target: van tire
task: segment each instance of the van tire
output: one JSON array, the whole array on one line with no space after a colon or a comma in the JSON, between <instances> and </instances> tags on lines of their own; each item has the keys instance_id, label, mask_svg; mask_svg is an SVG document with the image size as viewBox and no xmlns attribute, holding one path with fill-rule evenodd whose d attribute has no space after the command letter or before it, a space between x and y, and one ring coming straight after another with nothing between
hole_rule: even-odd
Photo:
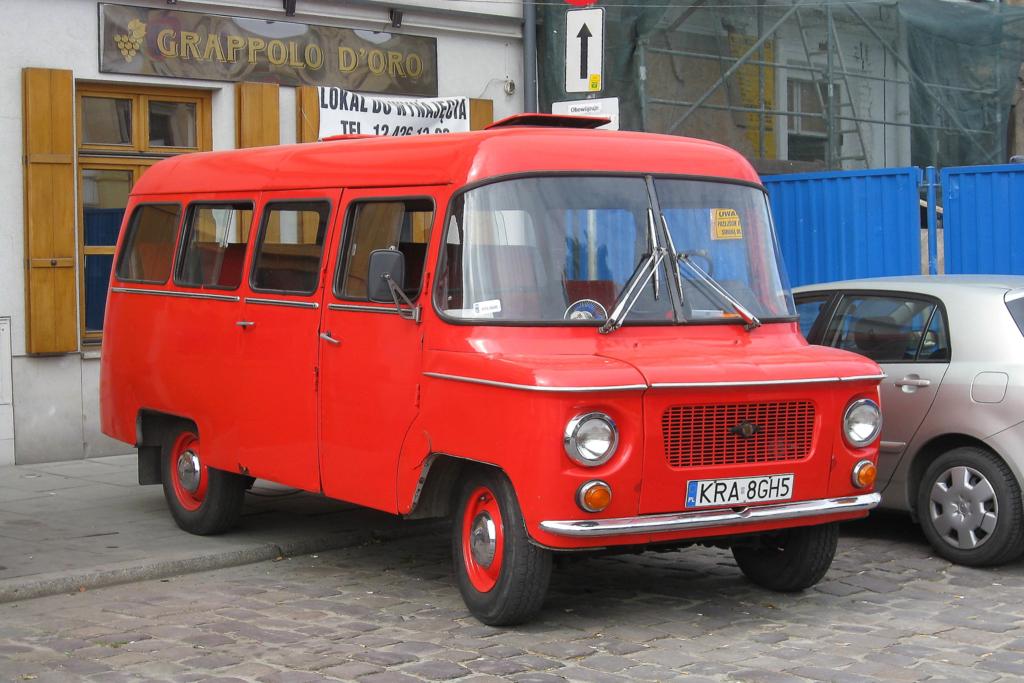
<instances>
[{"instance_id":1,"label":"van tire","mask_svg":"<svg viewBox=\"0 0 1024 683\"><path fill-rule=\"evenodd\" d=\"M168 507L174 520L181 529L197 535L210 535L222 533L235 525L241 515L248 478L243 476L206 466L202 458L199 437L195 428L190 425L170 430L162 446L161 471L163 490ZM186 467L184 474L178 467L179 459L192 457L199 463L198 476L194 476L195 468Z\"/></svg>"},{"instance_id":2,"label":"van tire","mask_svg":"<svg viewBox=\"0 0 1024 683\"><path fill-rule=\"evenodd\" d=\"M764 536L757 547L734 546L732 551L737 564L747 578L762 587L781 592L797 592L813 586L822 579L830 567L836 552L838 540L838 527L835 522L816 526L794 528Z\"/></svg>"},{"instance_id":3,"label":"van tire","mask_svg":"<svg viewBox=\"0 0 1024 683\"><path fill-rule=\"evenodd\" d=\"M918 487L917 516L923 531L936 553L951 562L968 566L993 566L1007 563L1020 557L1024 551L1024 509L1020 487L1013 473L1003 460L990 451L974 446L964 446L952 449L935 459L926 470ZM943 505L944 492L940 488L946 488L955 505L968 506L969 512L966 516ZM994 526L985 530L980 516L983 511L994 521ZM967 477L967 482L952 481L958 475ZM960 543L960 531L971 533Z\"/></svg>"},{"instance_id":4,"label":"van tire","mask_svg":"<svg viewBox=\"0 0 1024 683\"><path fill-rule=\"evenodd\" d=\"M539 612L548 589L552 567L551 552L531 544L512 484L503 473L486 467L468 471L456 492L452 538L454 569L459 590L469 611L482 623L493 626L510 626L528 621Z\"/></svg>"}]
</instances>

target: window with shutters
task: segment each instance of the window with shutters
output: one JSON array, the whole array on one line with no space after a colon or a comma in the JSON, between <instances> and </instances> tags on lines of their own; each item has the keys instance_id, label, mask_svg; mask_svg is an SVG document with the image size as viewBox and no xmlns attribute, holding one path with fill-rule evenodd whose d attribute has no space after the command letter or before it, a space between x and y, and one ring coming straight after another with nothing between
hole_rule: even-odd
<instances>
[{"instance_id":1,"label":"window with shutters","mask_svg":"<svg viewBox=\"0 0 1024 683\"><path fill-rule=\"evenodd\" d=\"M100 341L107 289L114 256L114 250L130 190L142 174L160 159L182 153L210 150L212 137L211 96L208 92L177 89L147 88L79 83L76 89L77 117L79 225L80 303L81 335L84 343Z\"/></svg>"}]
</instances>

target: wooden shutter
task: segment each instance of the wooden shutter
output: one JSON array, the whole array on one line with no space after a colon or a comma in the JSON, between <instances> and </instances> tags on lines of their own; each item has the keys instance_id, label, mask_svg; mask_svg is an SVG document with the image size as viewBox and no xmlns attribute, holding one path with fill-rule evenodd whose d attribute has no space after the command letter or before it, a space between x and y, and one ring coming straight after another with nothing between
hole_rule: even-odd
<instances>
[{"instance_id":1,"label":"wooden shutter","mask_svg":"<svg viewBox=\"0 0 1024 683\"><path fill-rule=\"evenodd\" d=\"M242 82L236 85L236 127L238 148L280 144L279 88L278 84Z\"/></svg>"},{"instance_id":2,"label":"wooden shutter","mask_svg":"<svg viewBox=\"0 0 1024 683\"><path fill-rule=\"evenodd\" d=\"M470 130L481 130L493 122L493 101L488 99L470 99Z\"/></svg>"},{"instance_id":3,"label":"wooden shutter","mask_svg":"<svg viewBox=\"0 0 1024 683\"><path fill-rule=\"evenodd\" d=\"M24 180L26 280L26 303L27 351L31 354L75 352L78 348L75 262L76 243L75 232L73 117L73 83L71 70L27 68L23 70Z\"/></svg>"},{"instance_id":4,"label":"wooden shutter","mask_svg":"<svg viewBox=\"0 0 1024 683\"><path fill-rule=\"evenodd\" d=\"M301 143L318 141L319 137L319 100L317 86L301 86L296 89L296 140Z\"/></svg>"}]
</instances>

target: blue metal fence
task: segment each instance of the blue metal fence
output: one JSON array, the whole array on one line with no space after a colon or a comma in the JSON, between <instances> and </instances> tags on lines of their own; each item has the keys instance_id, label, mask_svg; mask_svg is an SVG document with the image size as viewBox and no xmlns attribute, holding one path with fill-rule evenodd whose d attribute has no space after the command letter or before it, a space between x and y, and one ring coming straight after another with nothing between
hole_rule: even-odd
<instances>
[{"instance_id":1,"label":"blue metal fence","mask_svg":"<svg viewBox=\"0 0 1024 683\"><path fill-rule=\"evenodd\" d=\"M1024 274L1024 164L946 168L941 171L941 184L943 192L944 261L946 273L969 273Z\"/></svg>"},{"instance_id":2,"label":"blue metal fence","mask_svg":"<svg viewBox=\"0 0 1024 683\"><path fill-rule=\"evenodd\" d=\"M912 274L920 273L920 200L921 168L902 168L781 175L761 178L770 195L777 231L792 286L851 278Z\"/></svg>"}]
</instances>

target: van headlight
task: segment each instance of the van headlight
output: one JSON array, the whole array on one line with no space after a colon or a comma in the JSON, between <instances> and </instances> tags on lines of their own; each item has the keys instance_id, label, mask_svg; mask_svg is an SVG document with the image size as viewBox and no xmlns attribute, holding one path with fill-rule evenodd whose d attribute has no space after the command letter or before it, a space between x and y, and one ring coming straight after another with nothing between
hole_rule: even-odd
<instances>
[{"instance_id":1,"label":"van headlight","mask_svg":"<svg viewBox=\"0 0 1024 683\"><path fill-rule=\"evenodd\" d=\"M855 448L862 448L872 443L879 434L882 424L882 417L878 404L870 399L858 399L850 403L846 408L843 419L843 434L848 444Z\"/></svg>"},{"instance_id":2,"label":"van headlight","mask_svg":"<svg viewBox=\"0 0 1024 683\"><path fill-rule=\"evenodd\" d=\"M564 447L567 454L573 461L583 466L594 467L604 464L614 455L618 441L618 432L614 421L607 415L597 412L593 412L576 416L568 422L564 435Z\"/></svg>"}]
</instances>

